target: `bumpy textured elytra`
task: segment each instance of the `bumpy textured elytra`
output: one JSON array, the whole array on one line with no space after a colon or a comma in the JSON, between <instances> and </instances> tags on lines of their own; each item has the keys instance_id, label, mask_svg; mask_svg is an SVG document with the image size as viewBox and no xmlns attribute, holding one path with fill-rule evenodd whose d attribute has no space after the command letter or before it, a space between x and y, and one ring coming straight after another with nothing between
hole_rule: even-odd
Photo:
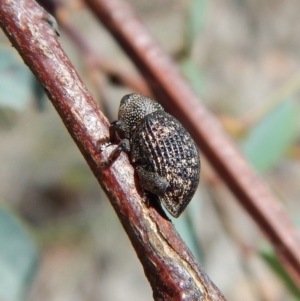
<instances>
[{"instance_id":1,"label":"bumpy textured elytra","mask_svg":"<svg viewBox=\"0 0 300 301\"><path fill-rule=\"evenodd\" d=\"M106 163L116 158L121 151L125 151L129 154L138 176L141 187L157 196L172 216L178 217L187 206L194 194L199 182L200 164L199 154L196 145L188 133L178 121L172 116L165 112L162 106L150 98L139 94L130 94L123 97L121 101L118 116L118 120L112 123L110 129L111 141L117 138L121 139L121 141Z\"/></svg>"}]
</instances>

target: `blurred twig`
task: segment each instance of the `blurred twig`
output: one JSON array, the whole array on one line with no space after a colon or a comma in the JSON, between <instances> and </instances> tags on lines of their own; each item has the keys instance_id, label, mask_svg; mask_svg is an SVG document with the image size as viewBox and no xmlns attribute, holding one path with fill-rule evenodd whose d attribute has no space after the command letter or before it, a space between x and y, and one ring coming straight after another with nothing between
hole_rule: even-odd
<instances>
[{"instance_id":1,"label":"blurred twig","mask_svg":"<svg viewBox=\"0 0 300 301\"><path fill-rule=\"evenodd\" d=\"M105 90L106 83L108 79L112 79L116 82L142 94L152 96L152 93L146 82L138 73L133 70L129 70L122 66L116 61L107 56L106 57L98 52L96 53L82 34L77 30L69 19L70 4L73 9L79 9L85 4L79 1L68 4L59 0L37 0L38 3L42 5L45 9L55 17L59 25L59 28L65 32L75 45L81 56L87 73L96 90L98 103L106 116L110 117L109 114L107 99Z\"/></svg>"},{"instance_id":2,"label":"blurred twig","mask_svg":"<svg viewBox=\"0 0 300 301\"><path fill-rule=\"evenodd\" d=\"M190 87L184 80L171 60L157 44L136 16L129 5L123 0L85 0L99 19L109 30L135 63L147 80L158 100L164 105L166 109L179 119L192 135L207 158L240 202L252 217L272 244L280 260L296 283L300 286L300 235L289 219L278 200L244 160L236 148L222 130L217 120L202 104Z\"/></svg>"},{"instance_id":3,"label":"blurred twig","mask_svg":"<svg viewBox=\"0 0 300 301\"><path fill-rule=\"evenodd\" d=\"M88 61L90 66L94 68L98 68L104 72L108 75L115 78L120 82L134 90L140 93L150 95L152 94L143 78L137 74L122 67L115 61L114 61L108 57L103 57L100 53L96 53L90 48L89 44L85 41L83 37L72 25L66 18L59 17L58 21L61 26L67 33L72 39L72 40L76 45L78 50L80 50L82 54L86 61Z\"/></svg>"},{"instance_id":4,"label":"blurred twig","mask_svg":"<svg viewBox=\"0 0 300 301\"><path fill-rule=\"evenodd\" d=\"M176 232L173 226L158 208L147 207L135 185L133 168L129 163L127 156L123 154L109 168L99 169L99 164L112 150L113 146L107 147L101 154L98 150L99 142L107 139L109 125L107 120L98 108L93 98L89 93L75 71L59 45L55 32L51 26L54 20L33 0L0 0L0 25L13 45L19 52L23 59L41 83L64 123L108 197L131 241L144 268L145 273L152 286L155 300L192 300L215 301L226 300L201 269L189 250L184 244Z\"/></svg>"},{"instance_id":5,"label":"blurred twig","mask_svg":"<svg viewBox=\"0 0 300 301\"><path fill-rule=\"evenodd\" d=\"M64 14L58 13L57 21L59 22L60 26L68 35L76 46L76 49L80 51L83 58L86 64L86 69L89 75L89 76L97 90L98 99L107 117L109 111L107 101L105 95L104 83L107 79L107 77L114 78L118 82L130 88L134 91L150 96L152 95L144 79L139 74L126 69L119 64L111 59L103 56L99 53L95 53L84 38L72 25Z\"/></svg>"},{"instance_id":6,"label":"blurred twig","mask_svg":"<svg viewBox=\"0 0 300 301\"><path fill-rule=\"evenodd\" d=\"M90 68L92 73L97 70L100 70L108 76L138 92L144 94L151 96L152 92L150 91L146 82L138 73L121 66L117 61L112 59L108 56L104 56L100 53L94 51L84 37L73 25L69 20L69 15L66 10L67 8L63 2L56 0L38 0L39 3L46 8L50 6L50 11L55 17L61 29L71 38L72 42L76 45L76 49L80 51L82 56L87 64L88 68Z\"/></svg>"}]
</instances>

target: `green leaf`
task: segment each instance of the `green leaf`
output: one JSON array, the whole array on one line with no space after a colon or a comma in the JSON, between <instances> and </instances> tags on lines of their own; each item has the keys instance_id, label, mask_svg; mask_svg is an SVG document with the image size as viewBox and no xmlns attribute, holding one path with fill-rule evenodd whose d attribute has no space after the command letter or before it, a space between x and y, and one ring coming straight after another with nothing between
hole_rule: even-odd
<instances>
[{"instance_id":1,"label":"green leaf","mask_svg":"<svg viewBox=\"0 0 300 301\"><path fill-rule=\"evenodd\" d=\"M260 255L269 266L281 279L288 289L291 294L299 300L300 300L300 289L293 281L287 273L281 264L278 260L273 251L270 247L266 246L260 251Z\"/></svg>"},{"instance_id":2,"label":"green leaf","mask_svg":"<svg viewBox=\"0 0 300 301\"><path fill-rule=\"evenodd\" d=\"M42 85L41 84L36 78L37 77L32 76L32 82L31 84L32 92L34 95L36 106L38 109L42 111L46 106L48 102L46 97L45 97L46 95Z\"/></svg>"},{"instance_id":3,"label":"green leaf","mask_svg":"<svg viewBox=\"0 0 300 301\"><path fill-rule=\"evenodd\" d=\"M294 221L298 229L300 230L300 218L298 215L298 219L297 217L295 221Z\"/></svg>"},{"instance_id":4,"label":"green leaf","mask_svg":"<svg viewBox=\"0 0 300 301\"><path fill-rule=\"evenodd\" d=\"M200 263L202 259L201 252L202 254L200 247L198 243L195 226L193 222L194 217L194 213L199 214L200 210L199 204L200 200L197 192L194 197L186 209L179 218L175 218L171 216L168 212L166 212L168 216L171 220L174 225L180 236L198 261Z\"/></svg>"},{"instance_id":5,"label":"green leaf","mask_svg":"<svg viewBox=\"0 0 300 301\"><path fill-rule=\"evenodd\" d=\"M186 42L186 46L189 54L191 50L194 43L196 39L200 33L206 21L207 12L208 8L209 2L208 0L191 0L189 7L187 18Z\"/></svg>"},{"instance_id":6,"label":"green leaf","mask_svg":"<svg viewBox=\"0 0 300 301\"><path fill-rule=\"evenodd\" d=\"M252 128L243 142L242 149L245 156L258 171L264 171L273 166L284 154L288 147L289 147L296 137L296 128L299 117L299 107L295 100L291 99L282 102L271 111L257 124Z\"/></svg>"},{"instance_id":7,"label":"green leaf","mask_svg":"<svg viewBox=\"0 0 300 301\"><path fill-rule=\"evenodd\" d=\"M36 248L27 232L22 224L2 207L0 207L0 301L15 301L24 300L25 295L36 271L38 258Z\"/></svg>"},{"instance_id":8,"label":"green leaf","mask_svg":"<svg viewBox=\"0 0 300 301\"><path fill-rule=\"evenodd\" d=\"M0 49L0 106L7 107L17 110L23 109L27 104L33 95L32 90L32 74L24 63L18 59L11 49Z\"/></svg>"},{"instance_id":9,"label":"green leaf","mask_svg":"<svg viewBox=\"0 0 300 301\"><path fill-rule=\"evenodd\" d=\"M203 95L204 87L205 87L204 82L204 77L197 65L191 59L187 58L187 59L182 60L180 64L181 68L182 71L185 76L193 88L197 95L201 96Z\"/></svg>"}]
</instances>

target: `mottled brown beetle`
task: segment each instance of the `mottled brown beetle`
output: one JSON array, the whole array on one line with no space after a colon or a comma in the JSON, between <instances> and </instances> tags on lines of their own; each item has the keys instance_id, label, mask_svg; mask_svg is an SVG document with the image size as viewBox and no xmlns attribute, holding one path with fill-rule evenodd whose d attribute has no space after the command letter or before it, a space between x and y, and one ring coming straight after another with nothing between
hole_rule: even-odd
<instances>
[{"instance_id":1,"label":"mottled brown beetle","mask_svg":"<svg viewBox=\"0 0 300 301\"><path fill-rule=\"evenodd\" d=\"M124 96L121 100L118 115L118 120L112 123L110 127L110 141L121 140L118 146L111 154L108 159L101 164L105 165L111 162L119 155L122 150L128 153L137 173L141 187L146 190L156 195L172 216L178 217L187 206L194 194L199 183L200 165L200 160L197 148L193 140L188 133L178 121L172 116L164 111L163 107L149 97L134 93Z\"/></svg>"}]
</instances>

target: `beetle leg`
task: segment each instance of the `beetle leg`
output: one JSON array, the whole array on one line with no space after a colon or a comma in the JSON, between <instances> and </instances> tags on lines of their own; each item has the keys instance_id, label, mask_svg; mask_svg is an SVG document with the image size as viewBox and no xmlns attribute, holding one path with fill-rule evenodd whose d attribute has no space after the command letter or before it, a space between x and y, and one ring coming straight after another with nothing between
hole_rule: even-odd
<instances>
[{"instance_id":1,"label":"beetle leg","mask_svg":"<svg viewBox=\"0 0 300 301\"><path fill-rule=\"evenodd\" d=\"M60 33L56 19L49 13L45 11L44 11L42 16L42 20L46 21L52 28L57 36L59 37L60 35Z\"/></svg>"},{"instance_id":2,"label":"beetle leg","mask_svg":"<svg viewBox=\"0 0 300 301\"><path fill-rule=\"evenodd\" d=\"M112 151L107 159L101 162L101 166L105 166L113 162L120 154L123 151L127 153L131 152L130 151L130 144L128 139L125 139L121 140L116 148Z\"/></svg>"},{"instance_id":3,"label":"beetle leg","mask_svg":"<svg viewBox=\"0 0 300 301\"><path fill-rule=\"evenodd\" d=\"M118 140L126 138L129 139L128 135L129 131L125 123L119 120L117 120L111 123L109 128L110 140L111 142L118 141Z\"/></svg>"},{"instance_id":4,"label":"beetle leg","mask_svg":"<svg viewBox=\"0 0 300 301\"><path fill-rule=\"evenodd\" d=\"M142 166L137 166L136 169L142 188L156 195L161 196L165 193L169 185L169 183L167 180L153 172L148 171L143 168Z\"/></svg>"}]
</instances>

